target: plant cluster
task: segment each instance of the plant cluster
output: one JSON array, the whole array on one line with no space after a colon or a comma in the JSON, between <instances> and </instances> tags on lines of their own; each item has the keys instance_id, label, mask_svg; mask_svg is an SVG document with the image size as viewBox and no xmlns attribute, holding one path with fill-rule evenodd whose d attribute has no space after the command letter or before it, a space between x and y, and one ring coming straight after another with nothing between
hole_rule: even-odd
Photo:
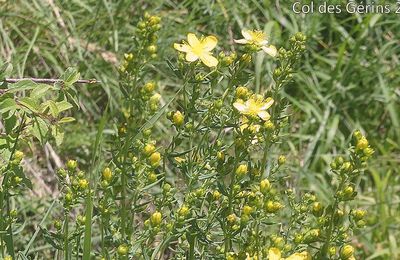
<instances>
[{"instance_id":1,"label":"plant cluster","mask_svg":"<svg viewBox=\"0 0 400 260\"><path fill-rule=\"evenodd\" d=\"M301 32L290 37L286 48L273 46L265 33L257 30L242 30L243 39L234 40L240 46L237 52L213 52L219 41L215 36L198 37L190 32L185 40L172 46L179 52L176 63L167 61L180 83L173 98L167 102L156 90L159 84L153 80L152 62L157 58L157 33L161 25L160 17L147 14L138 23L133 49L125 54L120 68L120 88L123 95L123 108L112 122L112 137L108 140L111 148L102 169L89 175L80 170L77 161L69 160L64 169L57 170L60 192L59 202L63 209L63 215L53 214L56 219L53 226L42 230L51 243L65 259L95 256L104 259L289 259L293 260L318 259L355 259L357 253L351 242L353 235L368 224L365 210L352 207L351 201L356 200L358 180L374 151L363 134L356 130L348 155L337 156L331 164L332 193L328 204L311 192L295 186L296 172L290 172L284 147L289 118L288 103L281 91L290 84L306 47L306 38ZM61 112L73 107L66 99L75 95L72 85L80 75L69 70L60 85L46 86L46 91L56 90L59 94L57 101L47 100L45 94L36 94L44 88L31 82L9 85L4 91L8 96L18 91L32 91L27 101L3 95L0 107L4 120L13 116L18 135L7 134L12 139L9 159L2 168L1 210L3 215L0 224L2 256L15 257L12 241L12 225L16 220L17 213L8 204L9 198L19 192L18 187L28 182L20 164L24 153L17 151L19 137L27 131L40 140L50 134L59 139L60 123L69 122L72 118L59 118ZM261 53L269 55L274 67L269 82L264 83L266 87L256 92L252 87L252 59ZM171 136L157 135L157 124L164 121L169 122L161 126L174 129ZM99 240L91 240L87 237L99 236Z\"/></svg>"}]
</instances>

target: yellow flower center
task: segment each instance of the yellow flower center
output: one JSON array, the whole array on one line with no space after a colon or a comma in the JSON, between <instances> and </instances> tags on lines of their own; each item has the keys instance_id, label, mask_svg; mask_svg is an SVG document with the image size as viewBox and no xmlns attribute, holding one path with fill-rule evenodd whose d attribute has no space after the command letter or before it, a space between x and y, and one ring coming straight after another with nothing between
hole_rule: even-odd
<instances>
[{"instance_id":1,"label":"yellow flower center","mask_svg":"<svg viewBox=\"0 0 400 260\"><path fill-rule=\"evenodd\" d=\"M204 49L203 44L200 43L202 42L199 43L195 45L191 46L192 52L198 56L200 56L204 53Z\"/></svg>"},{"instance_id":2,"label":"yellow flower center","mask_svg":"<svg viewBox=\"0 0 400 260\"><path fill-rule=\"evenodd\" d=\"M250 31L249 33L253 42L256 44L262 43L261 42L266 40L266 36L264 32L262 31L257 30L253 31Z\"/></svg>"},{"instance_id":3,"label":"yellow flower center","mask_svg":"<svg viewBox=\"0 0 400 260\"><path fill-rule=\"evenodd\" d=\"M257 115L261 110L264 104L257 100L251 99L248 101L247 108L247 113L252 116L257 116Z\"/></svg>"}]
</instances>

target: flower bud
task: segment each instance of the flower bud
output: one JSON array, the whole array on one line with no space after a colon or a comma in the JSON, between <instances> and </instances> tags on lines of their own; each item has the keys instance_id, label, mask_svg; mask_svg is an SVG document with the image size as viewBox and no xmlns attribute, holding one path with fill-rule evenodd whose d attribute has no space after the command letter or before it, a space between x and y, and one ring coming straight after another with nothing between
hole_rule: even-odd
<instances>
[{"instance_id":1,"label":"flower bud","mask_svg":"<svg viewBox=\"0 0 400 260\"><path fill-rule=\"evenodd\" d=\"M223 162L225 160L225 156L223 152L219 151L218 153L217 151L217 160L221 162Z\"/></svg>"},{"instance_id":2,"label":"flower bud","mask_svg":"<svg viewBox=\"0 0 400 260\"><path fill-rule=\"evenodd\" d=\"M190 209L185 205L184 205L178 210L178 214L183 217L187 217L189 215L190 211Z\"/></svg>"},{"instance_id":3,"label":"flower bud","mask_svg":"<svg viewBox=\"0 0 400 260\"><path fill-rule=\"evenodd\" d=\"M285 164L286 162L286 157L284 155L280 155L278 159L278 164L281 165Z\"/></svg>"},{"instance_id":4,"label":"flower bud","mask_svg":"<svg viewBox=\"0 0 400 260\"><path fill-rule=\"evenodd\" d=\"M248 88L247 88L243 86L240 86L236 88L236 92L235 94L236 98L241 99L246 99L249 93L249 92Z\"/></svg>"},{"instance_id":5,"label":"flower bud","mask_svg":"<svg viewBox=\"0 0 400 260\"><path fill-rule=\"evenodd\" d=\"M148 181L151 183L155 182L157 179L157 174L156 176L155 171L154 173L153 171L149 173L147 177Z\"/></svg>"},{"instance_id":6,"label":"flower bud","mask_svg":"<svg viewBox=\"0 0 400 260\"><path fill-rule=\"evenodd\" d=\"M336 247L332 246L329 248L329 255L331 256L335 256L336 254L336 250L337 252Z\"/></svg>"},{"instance_id":7,"label":"flower bud","mask_svg":"<svg viewBox=\"0 0 400 260\"><path fill-rule=\"evenodd\" d=\"M368 147L369 144L367 139L364 137L362 137L362 138L358 140L356 146L357 150L362 150Z\"/></svg>"},{"instance_id":8,"label":"flower bud","mask_svg":"<svg viewBox=\"0 0 400 260\"><path fill-rule=\"evenodd\" d=\"M273 123L274 122L272 122L269 120L264 123L264 128L269 131L271 131L275 129L275 127Z\"/></svg>"},{"instance_id":9,"label":"flower bud","mask_svg":"<svg viewBox=\"0 0 400 260\"><path fill-rule=\"evenodd\" d=\"M366 214L366 211L365 210L357 209L351 212L353 213L351 213L353 216L355 220L360 220L364 218Z\"/></svg>"},{"instance_id":10,"label":"flower bud","mask_svg":"<svg viewBox=\"0 0 400 260\"><path fill-rule=\"evenodd\" d=\"M127 245L123 244L121 245L119 245L117 249L117 251L118 255L123 256L127 255L128 251L128 249Z\"/></svg>"},{"instance_id":11,"label":"flower bud","mask_svg":"<svg viewBox=\"0 0 400 260\"><path fill-rule=\"evenodd\" d=\"M238 175L240 177L245 175L246 173L247 175L248 169L248 168L246 164L241 164L237 167L236 171L236 175Z\"/></svg>"},{"instance_id":12,"label":"flower bud","mask_svg":"<svg viewBox=\"0 0 400 260\"><path fill-rule=\"evenodd\" d=\"M179 128L180 127L184 124L184 116L180 111L176 111L173 115L172 117L172 121L175 126Z\"/></svg>"},{"instance_id":13,"label":"flower bud","mask_svg":"<svg viewBox=\"0 0 400 260\"><path fill-rule=\"evenodd\" d=\"M149 156L155 152L156 148L154 144L150 143L149 143L145 145L142 152L147 156Z\"/></svg>"},{"instance_id":14,"label":"flower bud","mask_svg":"<svg viewBox=\"0 0 400 260\"><path fill-rule=\"evenodd\" d=\"M363 137L362 133L358 130L354 132L353 135L357 140L359 140Z\"/></svg>"},{"instance_id":15,"label":"flower bud","mask_svg":"<svg viewBox=\"0 0 400 260\"><path fill-rule=\"evenodd\" d=\"M153 91L154 91L154 90L156 86L154 82L148 82L143 86L143 90L144 88L145 92L150 93Z\"/></svg>"},{"instance_id":16,"label":"flower bud","mask_svg":"<svg viewBox=\"0 0 400 260\"><path fill-rule=\"evenodd\" d=\"M152 225L153 226L159 226L161 224L162 220L162 214L159 212L157 211L153 213L150 218L150 222Z\"/></svg>"},{"instance_id":17,"label":"flower bud","mask_svg":"<svg viewBox=\"0 0 400 260\"><path fill-rule=\"evenodd\" d=\"M21 151L15 151L14 155L14 159L18 162L19 162L23 159L24 155L25 154Z\"/></svg>"},{"instance_id":18,"label":"flower bud","mask_svg":"<svg viewBox=\"0 0 400 260\"><path fill-rule=\"evenodd\" d=\"M215 190L213 193L213 199L215 200L219 200L221 196L221 193L219 191Z\"/></svg>"},{"instance_id":19,"label":"flower bud","mask_svg":"<svg viewBox=\"0 0 400 260\"><path fill-rule=\"evenodd\" d=\"M319 202L314 202L312 207L312 211L313 215L317 217L321 216L323 212L323 208L321 203Z\"/></svg>"},{"instance_id":20,"label":"flower bud","mask_svg":"<svg viewBox=\"0 0 400 260\"><path fill-rule=\"evenodd\" d=\"M245 215L249 215L253 212L253 208L247 205L246 204L243 208L243 214Z\"/></svg>"},{"instance_id":21,"label":"flower bud","mask_svg":"<svg viewBox=\"0 0 400 260\"><path fill-rule=\"evenodd\" d=\"M158 167L160 163L161 158L161 154L159 152L155 152L153 153L152 153L149 159L150 161L151 166L156 167Z\"/></svg>"},{"instance_id":22,"label":"flower bud","mask_svg":"<svg viewBox=\"0 0 400 260\"><path fill-rule=\"evenodd\" d=\"M89 184L88 180L84 179L80 179L82 180L79 180L79 187L83 190L87 189L89 186Z\"/></svg>"},{"instance_id":23,"label":"flower bud","mask_svg":"<svg viewBox=\"0 0 400 260\"><path fill-rule=\"evenodd\" d=\"M110 182L113 176L111 169L108 167L106 167L103 171L102 175L103 179L109 182L109 180Z\"/></svg>"},{"instance_id":24,"label":"flower bud","mask_svg":"<svg viewBox=\"0 0 400 260\"><path fill-rule=\"evenodd\" d=\"M77 167L77 161L73 160L69 160L66 165L68 169L68 170L72 171L76 169Z\"/></svg>"},{"instance_id":25,"label":"flower bud","mask_svg":"<svg viewBox=\"0 0 400 260\"><path fill-rule=\"evenodd\" d=\"M260 189L261 193L265 194L269 192L271 187L271 185L268 179L265 179L261 181L260 184Z\"/></svg>"},{"instance_id":26,"label":"flower bud","mask_svg":"<svg viewBox=\"0 0 400 260\"><path fill-rule=\"evenodd\" d=\"M343 260L344 260L348 259L352 257L354 253L354 248L350 245L346 245L342 247L340 251L340 258Z\"/></svg>"},{"instance_id":27,"label":"flower bud","mask_svg":"<svg viewBox=\"0 0 400 260\"><path fill-rule=\"evenodd\" d=\"M237 218L235 214L231 214L227 216L227 219L228 223L232 225L233 224L236 222Z\"/></svg>"},{"instance_id":28,"label":"flower bud","mask_svg":"<svg viewBox=\"0 0 400 260\"><path fill-rule=\"evenodd\" d=\"M157 46L153 45L151 45L147 47L147 52L151 53L152 54L156 52L157 50Z\"/></svg>"}]
</instances>

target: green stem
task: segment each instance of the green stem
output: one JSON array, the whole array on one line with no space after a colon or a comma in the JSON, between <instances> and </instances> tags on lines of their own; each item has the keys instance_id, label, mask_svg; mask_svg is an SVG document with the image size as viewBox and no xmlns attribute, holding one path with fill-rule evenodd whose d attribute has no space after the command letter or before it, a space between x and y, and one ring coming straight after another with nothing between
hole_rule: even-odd
<instances>
[{"instance_id":1,"label":"green stem","mask_svg":"<svg viewBox=\"0 0 400 260\"><path fill-rule=\"evenodd\" d=\"M68 222L68 213L67 211L65 215L64 226L64 258L65 260L69 260L69 242L68 235L69 237Z\"/></svg>"}]
</instances>

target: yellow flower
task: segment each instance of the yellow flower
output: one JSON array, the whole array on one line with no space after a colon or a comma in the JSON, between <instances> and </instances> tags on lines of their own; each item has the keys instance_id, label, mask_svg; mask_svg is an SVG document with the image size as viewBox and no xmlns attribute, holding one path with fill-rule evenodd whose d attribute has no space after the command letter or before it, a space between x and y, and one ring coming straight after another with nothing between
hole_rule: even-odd
<instances>
[{"instance_id":1,"label":"yellow flower","mask_svg":"<svg viewBox=\"0 0 400 260\"><path fill-rule=\"evenodd\" d=\"M248 100L245 103L236 101L233 105L241 114L253 117L259 117L263 120L265 121L269 119L270 115L266 110L271 107L274 101L272 98L267 98L265 101L260 95L257 95L253 96Z\"/></svg>"},{"instance_id":2,"label":"yellow flower","mask_svg":"<svg viewBox=\"0 0 400 260\"><path fill-rule=\"evenodd\" d=\"M287 258L285 259L288 260L310 260L312 259L310 254L306 251L302 251L304 252L296 253L293 254Z\"/></svg>"},{"instance_id":3,"label":"yellow flower","mask_svg":"<svg viewBox=\"0 0 400 260\"><path fill-rule=\"evenodd\" d=\"M234 40L236 43L254 45L260 48L265 52L274 58L277 54L277 50L275 46L273 45L268 45L268 41L265 33L259 30L242 30L242 34L244 38L245 39Z\"/></svg>"},{"instance_id":4,"label":"yellow flower","mask_svg":"<svg viewBox=\"0 0 400 260\"><path fill-rule=\"evenodd\" d=\"M195 34L189 33L187 36L187 41L182 44L175 43L174 48L179 51L186 53L186 61L193 62L199 59L208 67L213 67L217 66L218 62L216 58L211 55L211 50L213 50L217 44L218 41L216 37L212 36L208 36L204 38L198 39Z\"/></svg>"},{"instance_id":5,"label":"yellow flower","mask_svg":"<svg viewBox=\"0 0 400 260\"><path fill-rule=\"evenodd\" d=\"M270 248L268 252L268 260L279 260L283 259L281 257L281 251L277 248Z\"/></svg>"},{"instance_id":6,"label":"yellow flower","mask_svg":"<svg viewBox=\"0 0 400 260\"><path fill-rule=\"evenodd\" d=\"M290 256L287 258L282 258L280 249L276 248L270 248L268 254L268 260L312 260L311 255L306 251L301 252L299 253L295 253Z\"/></svg>"}]
</instances>

